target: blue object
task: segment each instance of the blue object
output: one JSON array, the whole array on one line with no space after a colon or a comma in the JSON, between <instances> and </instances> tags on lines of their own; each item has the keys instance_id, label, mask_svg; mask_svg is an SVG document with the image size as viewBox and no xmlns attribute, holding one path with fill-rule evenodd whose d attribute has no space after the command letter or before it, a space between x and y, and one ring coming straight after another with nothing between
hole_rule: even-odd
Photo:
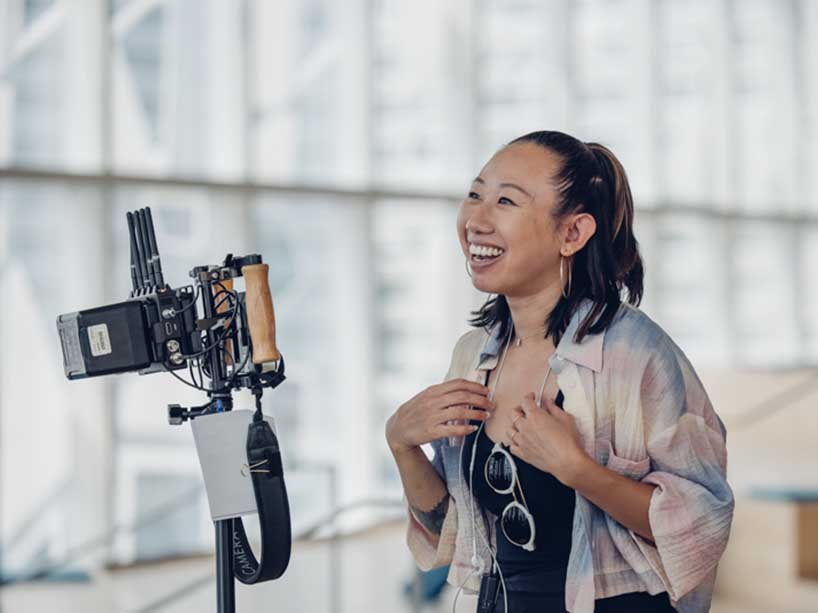
<instances>
[{"instance_id":1,"label":"blue object","mask_svg":"<svg viewBox=\"0 0 818 613\"><path fill-rule=\"evenodd\" d=\"M757 486L749 489L748 493L751 498L770 501L805 503L814 502L818 502L818 488L812 489L774 486L768 487L761 487Z\"/></svg>"},{"instance_id":2,"label":"blue object","mask_svg":"<svg viewBox=\"0 0 818 613\"><path fill-rule=\"evenodd\" d=\"M441 593L447 582L447 578L449 570L449 566L445 566L420 573L420 579L419 583L420 591L419 597L421 601L428 603L433 603L439 600ZM416 584L413 579L404 584L403 592L405 596L412 598Z\"/></svg>"}]
</instances>

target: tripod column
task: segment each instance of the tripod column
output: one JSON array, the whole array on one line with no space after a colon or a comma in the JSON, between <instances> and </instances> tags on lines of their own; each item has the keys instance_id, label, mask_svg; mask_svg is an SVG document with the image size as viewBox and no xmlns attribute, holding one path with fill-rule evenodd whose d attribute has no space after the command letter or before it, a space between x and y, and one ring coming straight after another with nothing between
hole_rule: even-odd
<instances>
[{"instance_id":1,"label":"tripod column","mask_svg":"<svg viewBox=\"0 0 818 613\"><path fill-rule=\"evenodd\" d=\"M233 519L215 521L216 543L217 594L218 613L235 613L235 591L233 557Z\"/></svg>"}]
</instances>

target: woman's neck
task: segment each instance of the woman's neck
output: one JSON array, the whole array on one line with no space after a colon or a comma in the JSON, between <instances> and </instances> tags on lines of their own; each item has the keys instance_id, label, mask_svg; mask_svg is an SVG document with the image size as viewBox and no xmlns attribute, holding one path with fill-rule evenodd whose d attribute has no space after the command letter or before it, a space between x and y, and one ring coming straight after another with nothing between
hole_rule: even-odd
<instances>
[{"instance_id":1,"label":"woman's neck","mask_svg":"<svg viewBox=\"0 0 818 613\"><path fill-rule=\"evenodd\" d=\"M514 335L511 340L514 345L517 339L523 339L522 344L542 344L545 340L545 330L544 325L551 312L560 299L559 287L552 288L549 287L536 294L523 297L506 297L514 328Z\"/></svg>"}]
</instances>

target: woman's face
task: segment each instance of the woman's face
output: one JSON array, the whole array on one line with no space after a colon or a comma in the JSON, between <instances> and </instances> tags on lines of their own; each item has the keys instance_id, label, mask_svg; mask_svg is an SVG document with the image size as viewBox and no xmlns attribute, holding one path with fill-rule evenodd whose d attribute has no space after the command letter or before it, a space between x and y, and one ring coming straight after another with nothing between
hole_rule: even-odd
<instances>
[{"instance_id":1,"label":"woman's face","mask_svg":"<svg viewBox=\"0 0 818 613\"><path fill-rule=\"evenodd\" d=\"M558 194L550 182L559 167L557 158L549 151L533 143L518 143L505 147L492 157L472 183L468 194L459 207L457 226L461 247L472 271L472 283L478 289L487 293L503 294L508 297L528 295L542 289L559 277L558 268L562 239L554 225L551 214ZM480 244L492 248L489 252L479 248ZM489 257L481 257L481 252Z\"/></svg>"}]
</instances>

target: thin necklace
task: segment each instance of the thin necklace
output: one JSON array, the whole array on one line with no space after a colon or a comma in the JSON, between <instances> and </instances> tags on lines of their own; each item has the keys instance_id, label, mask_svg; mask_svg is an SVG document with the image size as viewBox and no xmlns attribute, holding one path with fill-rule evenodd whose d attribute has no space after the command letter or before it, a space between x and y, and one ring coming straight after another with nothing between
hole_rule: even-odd
<instances>
[{"instance_id":1,"label":"thin necklace","mask_svg":"<svg viewBox=\"0 0 818 613\"><path fill-rule=\"evenodd\" d=\"M521 346L522 342L527 339L532 338L535 336L541 335L543 331L539 331L531 335L529 335L525 337L520 337L516 334L516 330L514 330L514 333L516 337L515 344L517 347Z\"/></svg>"},{"instance_id":2,"label":"thin necklace","mask_svg":"<svg viewBox=\"0 0 818 613\"><path fill-rule=\"evenodd\" d=\"M495 392L500 380L508 348L510 344L511 338L510 333L505 344L504 342L503 352L499 364L497 377L495 379L493 387L490 388L489 399L494 400L495 396ZM537 400L537 406L541 407L542 396L546 382L551 370L550 362L542 383Z\"/></svg>"}]
</instances>

